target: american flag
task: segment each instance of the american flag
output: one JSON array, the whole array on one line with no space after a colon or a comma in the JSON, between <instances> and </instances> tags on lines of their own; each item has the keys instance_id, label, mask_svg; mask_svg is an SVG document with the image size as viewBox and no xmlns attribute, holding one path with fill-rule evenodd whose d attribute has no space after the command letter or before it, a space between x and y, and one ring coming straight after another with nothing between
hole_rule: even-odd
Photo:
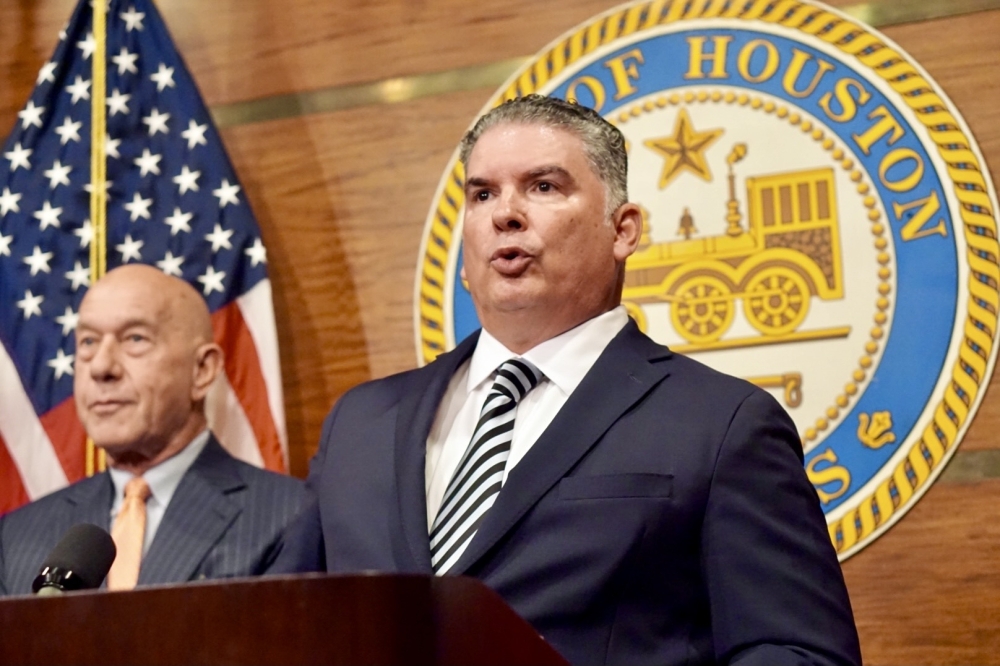
<instances>
[{"instance_id":1,"label":"american flag","mask_svg":"<svg viewBox=\"0 0 1000 666\"><path fill-rule=\"evenodd\" d=\"M203 294L211 311L216 338L226 353L225 369L208 400L209 422L222 443L237 457L269 469L285 470L287 450L277 341L264 248L256 221L206 108L155 7L149 0L110 0L107 13L107 269L129 262L148 263L188 281ZM78 308L89 283L89 247L95 234L90 218L90 127L94 41L90 0L81 0L60 38L52 59L41 68L33 91L4 146L0 170L0 514L83 477L86 438L72 403L74 334Z\"/></svg>"}]
</instances>

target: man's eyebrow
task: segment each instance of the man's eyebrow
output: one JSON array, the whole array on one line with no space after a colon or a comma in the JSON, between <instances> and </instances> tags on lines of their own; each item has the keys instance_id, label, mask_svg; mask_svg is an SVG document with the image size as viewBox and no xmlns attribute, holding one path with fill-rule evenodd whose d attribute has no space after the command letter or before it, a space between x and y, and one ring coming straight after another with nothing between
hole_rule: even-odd
<instances>
[{"instance_id":1,"label":"man's eyebrow","mask_svg":"<svg viewBox=\"0 0 1000 666\"><path fill-rule=\"evenodd\" d=\"M140 327L150 328L156 326L153 322L144 319L137 318L133 319L130 319L124 322L117 327L117 330L121 331L133 328ZM84 320L78 321L77 330L96 330L96 328Z\"/></svg>"},{"instance_id":2,"label":"man's eyebrow","mask_svg":"<svg viewBox=\"0 0 1000 666\"><path fill-rule=\"evenodd\" d=\"M555 175L572 182L576 182L570 172L561 166L555 165L548 165L529 170L524 173L523 179L528 180L532 180ZM493 182L488 179L480 177L468 177L463 188L467 192L474 188L487 187Z\"/></svg>"},{"instance_id":3,"label":"man's eyebrow","mask_svg":"<svg viewBox=\"0 0 1000 666\"><path fill-rule=\"evenodd\" d=\"M464 187L466 191L470 190L471 188L482 187L489 185L489 180L479 177L471 177L466 179Z\"/></svg>"},{"instance_id":4,"label":"man's eyebrow","mask_svg":"<svg viewBox=\"0 0 1000 666\"><path fill-rule=\"evenodd\" d=\"M532 179L552 175L557 175L570 180L575 180L571 174L563 167L556 165L550 165L541 167L528 171L526 175Z\"/></svg>"}]
</instances>

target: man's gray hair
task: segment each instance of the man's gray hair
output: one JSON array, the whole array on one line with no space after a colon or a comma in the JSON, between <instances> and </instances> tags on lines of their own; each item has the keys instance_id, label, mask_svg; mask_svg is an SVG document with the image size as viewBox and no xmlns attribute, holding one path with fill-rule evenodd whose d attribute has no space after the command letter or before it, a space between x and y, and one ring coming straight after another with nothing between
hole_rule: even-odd
<instances>
[{"instance_id":1,"label":"man's gray hair","mask_svg":"<svg viewBox=\"0 0 1000 666\"><path fill-rule=\"evenodd\" d=\"M533 94L510 100L484 114L463 138L460 148L460 160L466 169L472 151L480 137L488 130L496 126L509 123L542 125L565 130L574 133L581 139L586 154L596 174L605 185L606 203L606 213L609 217L622 205L628 201L627 184L627 156L624 137L618 129L600 116L596 111L573 102L568 102L558 98Z\"/></svg>"}]
</instances>

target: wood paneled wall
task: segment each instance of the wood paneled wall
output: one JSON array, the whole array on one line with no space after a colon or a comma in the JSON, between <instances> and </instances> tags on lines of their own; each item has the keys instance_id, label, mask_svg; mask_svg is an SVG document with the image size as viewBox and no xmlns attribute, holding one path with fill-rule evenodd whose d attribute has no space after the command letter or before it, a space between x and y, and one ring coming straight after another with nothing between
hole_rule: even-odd
<instances>
[{"instance_id":1,"label":"wood paneled wall","mask_svg":"<svg viewBox=\"0 0 1000 666\"><path fill-rule=\"evenodd\" d=\"M472 91L447 93L398 104L378 105L229 127L222 134L261 225L268 250L278 323L293 473L304 475L325 414L342 393L360 382L416 366L412 313L415 275L424 222L438 180L461 135L493 92L492 86ZM461 0L372 0L365 2L318 0L159 0L158 5L208 105L214 106L494 62L534 53L564 31L613 5L607 0L568 0L546 3L512 0L472 3ZM945 475L894 529L844 565L867 664L1000 664L1000 478L957 478ZM1000 8L947 18L885 27L883 31L916 58L947 91L967 120L996 176L1000 171L1000 85L994 64L1000 60ZM71 13L75 0L4 0L0 5L0 133L7 133L32 88L38 68L51 55L57 33ZM1000 450L1000 393L993 387L958 452Z\"/></svg>"}]
</instances>

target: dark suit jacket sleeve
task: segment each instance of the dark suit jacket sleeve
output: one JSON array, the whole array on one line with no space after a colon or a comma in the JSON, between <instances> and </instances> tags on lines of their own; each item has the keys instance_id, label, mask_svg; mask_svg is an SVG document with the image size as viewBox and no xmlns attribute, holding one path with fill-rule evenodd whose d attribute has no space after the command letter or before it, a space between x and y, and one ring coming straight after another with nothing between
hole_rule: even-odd
<instances>
[{"instance_id":1,"label":"dark suit jacket sleeve","mask_svg":"<svg viewBox=\"0 0 1000 666\"><path fill-rule=\"evenodd\" d=\"M266 573L272 575L314 572L323 572L327 571L324 539L317 491L319 486L331 429L343 400L343 398L327 417L321 433L319 449L310 462L310 470L306 483L306 493L301 509L287 529L277 557Z\"/></svg>"},{"instance_id":2,"label":"dark suit jacket sleeve","mask_svg":"<svg viewBox=\"0 0 1000 666\"><path fill-rule=\"evenodd\" d=\"M274 575L326 571L325 553L318 501L314 494L310 493L300 511L288 528L275 561L267 568L266 575Z\"/></svg>"},{"instance_id":3,"label":"dark suit jacket sleeve","mask_svg":"<svg viewBox=\"0 0 1000 666\"><path fill-rule=\"evenodd\" d=\"M720 450L710 488L703 533L703 562L708 589L716 654L720 662L745 666L778 666L797 664L861 664L861 657L851 609L840 566L828 535L816 492L804 474L800 444L793 423L768 393L754 390L737 409Z\"/></svg>"}]
</instances>

